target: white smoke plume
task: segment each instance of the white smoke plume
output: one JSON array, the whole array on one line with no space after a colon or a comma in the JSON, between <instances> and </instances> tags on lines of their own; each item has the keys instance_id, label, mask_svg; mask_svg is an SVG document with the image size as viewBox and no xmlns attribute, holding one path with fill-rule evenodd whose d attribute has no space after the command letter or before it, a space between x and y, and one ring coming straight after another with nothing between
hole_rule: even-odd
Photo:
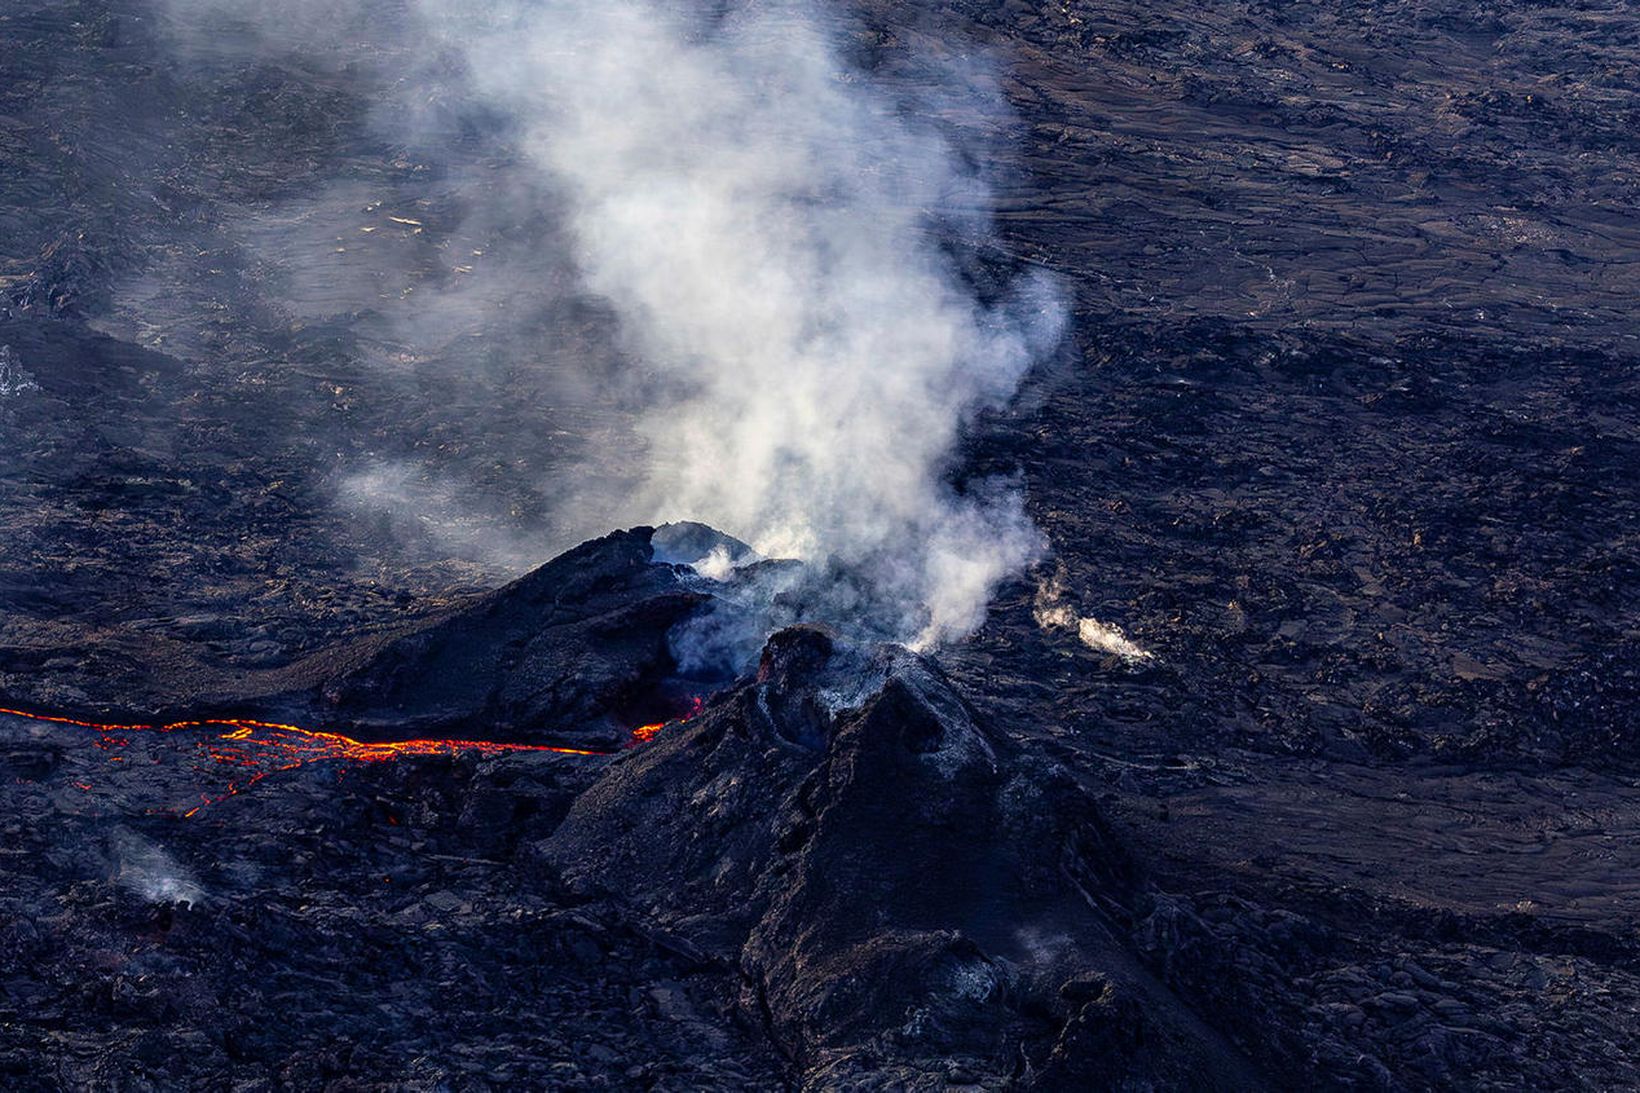
<instances>
[{"instance_id":1,"label":"white smoke plume","mask_svg":"<svg viewBox=\"0 0 1640 1093\"><path fill-rule=\"evenodd\" d=\"M555 197L583 286L610 303L627 349L648 373L638 431L647 443L643 484L620 509L627 522L701 520L749 542L766 556L795 557L850 572L896 636L926 644L964 636L979 624L996 583L1038 557L1044 541L1025 513L1017 483L950 481L961 435L978 413L1007 404L1032 362L1059 343L1065 310L1047 281L1027 278L997 299L981 300L955 257L951 241L988 235L984 181L938 126L847 61L821 7L778 3L710 9L645 0L418 0L426 56L464 60L465 94L512 119L522 151ZM1003 111L962 72L947 87L968 115ZM194 0L199 5L251 11L241 0ZM303 39L325 10L303 6ZM335 7L338 29L359 23Z\"/></svg>"}]
</instances>

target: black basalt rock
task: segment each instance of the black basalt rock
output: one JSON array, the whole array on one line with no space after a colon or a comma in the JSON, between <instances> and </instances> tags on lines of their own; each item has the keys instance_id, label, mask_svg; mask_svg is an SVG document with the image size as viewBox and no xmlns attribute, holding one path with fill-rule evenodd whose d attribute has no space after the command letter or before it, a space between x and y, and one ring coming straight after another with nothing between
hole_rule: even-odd
<instances>
[{"instance_id":1,"label":"black basalt rock","mask_svg":"<svg viewBox=\"0 0 1640 1093\"><path fill-rule=\"evenodd\" d=\"M385 640L371 639L337 651L316 698L326 719L341 719L361 732L481 733L486 739L561 739L615 746L629 722L653 719L651 707L674 665L667 637L673 626L711 600L686 566L656 561L650 539L656 530L642 526L585 543L463 609L411 633Z\"/></svg>"},{"instance_id":2,"label":"black basalt rock","mask_svg":"<svg viewBox=\"0 0 1640 1093\"><path fill-rule=\"evenodd\" d=\"M987 1085L1021 1080L1054 1089L1050 1074L1168 1075L1201 1088L1255 1084L1251 1069L1142 972L1118 942L1114 918L1138 890L1141 881L1084 792L1063 772L1029 759L988 731L933 664L900 647L852 645L817 627L794 627L769 638L756 676L715 702L695 720L665 730L652 744L617 761L577 802L541 851L584 896L612 900L741 970L744 1010L764 1027L813 1088L920 1088L959 1073ZM1090 1040L1088 1000L1068 1001L1061 988L1097 973L1107 985L1101 1014L1145 1013L1144 1036L1099 1040L1097 1066L1077 1061Z\"/></svg>"}]
</instances>

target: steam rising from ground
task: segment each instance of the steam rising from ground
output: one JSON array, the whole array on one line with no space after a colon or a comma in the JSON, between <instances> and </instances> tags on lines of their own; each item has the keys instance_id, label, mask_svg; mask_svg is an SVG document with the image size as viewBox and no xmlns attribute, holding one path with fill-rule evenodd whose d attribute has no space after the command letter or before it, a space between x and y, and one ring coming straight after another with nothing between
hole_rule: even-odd
<instances>
[{"instance_id":1,"label":"steam rising from ground","mask_svg":"<svg viewBox=\"0 0 1640 1093\"><path fill-rule=\"evenodd\" d=\"M961 635L978 625L994 583L1032 558L1041 542L1012 491L996 486L958 497L941 479L962 425L976 410L1006 401L1037 354L1058 340L1060 312L1044 286L1031 285L1002 307L981 307L930 235L930 211L976 209L976 182L933 131L903 119L892 100L852 78L815 21L792 8L757 9L704 30L666 5L628 0L601 4L561 2L508 10L467 43L481 90L525 120L529 154L565 187L586 281L616 306L638 351L675 383L643 419L652 463L643 503L651 517L703 520L745 538L766 555L835 560L868 571L889 603L928 609L918 628L925 640Z\"/></svg>"},{"instance_id":2,"label":"steam rising from ground","mask_svg":"<svg viewBox=\"0 0 1640 1093\"><path fill-rule=\"evenodd\" d=\"M1093 617L1080 616L1066 601L1063 576L1057 574L1039 583L1033 605L1033 616L1039 627L1046 631L1060 630L1075 633L1080 641L1089 648L1114 656L1131 663L1153 660L1155 655L1132 641L1116 626L1104 623Z\"/></svg>"},{"instance_id":3,"label":"steam rising from ground","mask_svg":"<svg viewBox=\"0 0 1640 1093\"><path fill-rule=\"evenodd\" d=\"M184 903L198 906L204 902L204 889L160 845L121 827L111 834L109 846L113 878L119 885L149 903Z\"/></svg>"},{"instance_id":4,"label":"steam rising from ground","mask_svg":"<svg viewBox=\"0 0 1640 1093\"><path fill-rule=\"evenodd\" d=\"M1060 339L1064 312L1050 284L1031 279L981 293L967 274L956 239L983 239L989 231L983 182L937 127L848 63L814 7L772 3L724 14L645 0L418 0L420 27L399 41L422 43L403 80L436 70L446 85L456 57L462 95L508 119L543 191L552 193L583 286L607 301L619 323L622 348L646 370L638 425L648 452L605 453L605 458L647 458L641 487L615 508L623 522L703 520L746 540L767 556L797 557L851 574L847 608L869 602L893 636L927 643L962 636L979 624L994 585L1038 556L1043 540L1024 512L1016 483L950 481L960 435L978 412L1006 404L1030 365ZM344 5L299 7L300 41L317 40L327 16L343 34L361 25L357 10ZM966 113L997 113L965 73L942 92L923 90L925 112L938 94L957 95ZM257 9L238 0L175 0L182 21L199 8L255 21ZM419 86L395 91L406 101L428 99Z\"/></svg>"}]
</instances>

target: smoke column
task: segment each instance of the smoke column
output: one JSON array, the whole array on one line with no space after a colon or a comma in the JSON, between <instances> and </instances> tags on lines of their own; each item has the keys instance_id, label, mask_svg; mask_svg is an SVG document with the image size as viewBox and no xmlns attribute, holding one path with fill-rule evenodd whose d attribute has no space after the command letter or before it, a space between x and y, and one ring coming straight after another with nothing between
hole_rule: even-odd
<instances>
[{"instance_id":1,"label":"smoke column","mask_svg":"<svg viewBox=\"0 0 1640 1093\"><path fill-rule=\"evenodd\" d=\"M908 606L924 642L963 635L979 623L994 584L1038 553L1040 540L1014 493L997 488L958 498L941 478L965 420L1011 396L1035 356L1058 340L1062 312L1044 285L1028 285L1003 309L985 309L971 296L930 234L931 216L984 208L978 182L931 127L906 119L891 99L849 71L816 19L793 7L758 8L708 22L644 0L593 4L559 1L507 9L476 36L474 13L430 4L424 10L463 42L480 92L524 121L527 153L564 189L582 271L590 287L613 302L638 353L672 383L643 421L651 462L642 517L702 520L748 539L763 553L863 566L884 601Z\"/></svg>"},{"instance_id":2,"label":"smoke column","mask_svg":"<svg viewBox=\"0 0 1640 1093\"><path fill-rule=\"evenodd\" d=\"M984 182L935 125L848 62L816 5L766 4L725 11L641 0L416 0L425 70L458 57L464 96L509 119L520 149L558 205L580 279L614 309L626 350L646 371L639 430L646 443L643 486L623 504L626 521L700 520L751 542L763 555L801 558L850 573L889 634L925 645L959 637L977 627L996 583L1035 559L1044 545L1011 483L949 481L959 437L976 413L1006 403L1035 359L1058 344L1064 309L1046 280L1023 280L1000 300L981 301L943 240L984 238L990 233ZM1001 116L999 105L958 74L943 91L971 115ZM197 0L205 5L248 10L243 0Z\"/></svg>"}]
</instances>

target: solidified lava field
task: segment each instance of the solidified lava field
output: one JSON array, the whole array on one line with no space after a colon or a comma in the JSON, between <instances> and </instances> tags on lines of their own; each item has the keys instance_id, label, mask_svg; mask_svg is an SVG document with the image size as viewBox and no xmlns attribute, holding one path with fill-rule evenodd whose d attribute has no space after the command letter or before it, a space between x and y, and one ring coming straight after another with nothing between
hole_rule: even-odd
<instances>
[{"instance_id":1,"label":"solidified lava field","mask_svg":"<svg viewBox=\"0 0 1640 1093\"><path fill-rule=\"evenodd\" d=\"M991 306L1034 276L1055 287L1064 329L924 461L964 504L1001 482L1042 538L966 633L910 649L847 561L758 556L748 528L625 518L660 443L653 408L685 387L610 283L588 275L598 241L566 220L576 165L543 175L528 116L417 30L434 0L294 2L274 20L238 0L10 0L0 14L0 1076L6 1089L1607 1089L1640 1085L1640 324L1640 15L1622 2L841 2L798 6L838 44L837 84L876 89L860 124L925 117L991 215L982 225L959 185L914 233L957 297ZM709 4L685 51L703 66L757 3ZM888 126L881 175L925 147ZM818 210L859 195L842 183L796 204ZM641 19L608 55L645 57ZM783 315L732 315L734 332L780 326ZM701 230L681 211L658 236Z\"/></svg>"}]
</instances>

